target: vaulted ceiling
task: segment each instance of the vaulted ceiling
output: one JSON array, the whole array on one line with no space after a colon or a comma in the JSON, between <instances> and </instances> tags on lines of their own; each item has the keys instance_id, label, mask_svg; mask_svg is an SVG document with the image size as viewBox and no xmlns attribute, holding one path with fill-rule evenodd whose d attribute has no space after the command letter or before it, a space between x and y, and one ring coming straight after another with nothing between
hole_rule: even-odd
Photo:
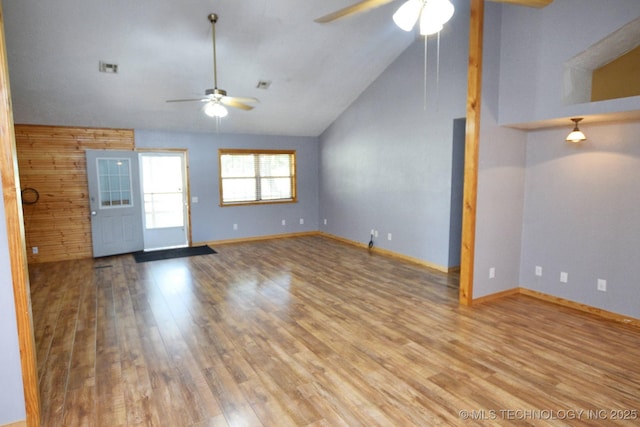
<instances>
[{"instance_id":1,"label":"vaulted ceiling","mask_svg":"<svg viewBox=\"0 0 640 427\"><path fill-rule=\"evenodd\" d=\"M417 36L397 28L390 17L402 2L384 1L383 5L372 10L325 24L315 23L314 19L353 4L355 0L179 0L3 0L3 7L15 123L189 131L317 136L359 96L359 95ZM212 11L220 16L216 25L218 86L233 96L257 97L260 101L252 111L230 109L229 115L218 123L202 113L203 103L165 103L168 99L200 97L213 86L213 54L210 23L207 17ZM100 61L117 65L117 73L100 73ZM260 80L271 83L267 90L257 87ZM543 2L550 0L507 0ZM453 0L453 4L469 0Z\"/></svg>"},{"instance_id":2,"label":"vaulted ceiling","mask_svg":"<svg viewBox=\"0 0 640 427\"><path fill-rule=\"evenodd\" d=\"M202 103L165 103L168 99L201 97L206 89L213 87L213 54L209 13L214 12L220 16L216 26L218 73L218 86L234 96L258 97L260 102L253 111L231 110L228 116L220 121L219 132L316 136L321 133L416 37L397 29L390 18L397 5L391 4L354 18L329 24L314 23L315 18L348 4L350 0L305 1L287 0L134 0L56 0L4 0L3 5L15 123L172 130L177 131L216 131L216 121L201 113ZM99 61L118 64L118 74L99 72ZM272 82L267 91L256 87L260 80Z\"/></svg>"}]
</instances>

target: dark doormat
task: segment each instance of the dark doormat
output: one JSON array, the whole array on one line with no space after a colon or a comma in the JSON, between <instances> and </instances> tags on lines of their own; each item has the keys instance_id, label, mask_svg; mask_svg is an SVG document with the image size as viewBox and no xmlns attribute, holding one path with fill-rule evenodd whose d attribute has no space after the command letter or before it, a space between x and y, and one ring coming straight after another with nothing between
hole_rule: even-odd
<instances>
[{"instance_id":1,"label":"dark doormat","mask_svg":"<svg viewBox=\"0 0 640 427\"><path fill-rule=\"evenodd\" d=\"M184 257L187 257L199 255L213 254L218 253L208 246L199 246L195 247L189 247L152 251L145 252L143 251L133 253L136 262L138 263Z\"/></svg>"}]
</instances>

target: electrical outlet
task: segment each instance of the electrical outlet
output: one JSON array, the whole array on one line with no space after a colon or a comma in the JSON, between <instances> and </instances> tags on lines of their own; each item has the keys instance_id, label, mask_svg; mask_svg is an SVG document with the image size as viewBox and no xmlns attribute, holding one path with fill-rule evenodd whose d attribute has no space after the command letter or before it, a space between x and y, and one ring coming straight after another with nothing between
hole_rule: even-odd
<instances>
[{"instance_id":1,"label":"electrical outlet","mask_svg":"<svg viewBox=\"0 0 640 427\"><path fill-rule=\"evenodd\" d=\"M303 225L304 223L304 219L302 218L301 217L299 221L300 225Z\"/></svg>"},{"instance_id":2,"label":"electrical outlet","mask_svg":"<svg viewBox=\"0 0 640 427\"><path fill-rule=\"evenodd\" d=\"M239 224L235 223L233 225L233 230L238 230L238 225Z\"/></svg>"},{"instance_id":3,"label":"electrical outlet","mask_svg":"<svg viewBox=\"0 0 640 427\"><path fill-rule=\"evenodd\" d=\"M393 240L392 239L392 233L388 233L388 237L387 235L389 241Z\"/></svg>"},{"instance_id":4,"label":"electrical outlet","mask_svg":"<svg viewBox=\"0 0 640 427\"><path fill-rule=\"evenodd\" d=\"M378 230L374 230L374 237L376 237L376 239L379 235Z\"/></svg>"},{"instance_id":5,"label":"electrical outlet","mask_svg":"<svg viewBox=\"0 0 640 427\"><path fill-rule=\"evenodd\" d=\"M535 269L535 275L539 277L543 276L542 275L542 267L540 266L536 266Z\"/></svg>"},{"instance_id":6,"label":"electrical outlet","mask_svg":"<svg viewBox=\"0 0 640 427\"><path fill-rule=\"evenodd\" d=\"M281 222L282 226L285 226L286 224L286 220L284 219L283 218Z\"/></svg>"},{"instance_id":7,"label":"electrical outlet","mask_svg":"<svg viewBox=\"0 0 640 427\"><path fill-rule=\"evenodd\" d=\"M192 203L197 203L199 202L199 198L197 196L193 196L192 199Z\"/></svg>"},{"instance_id":8,"label":"electrical outlet","mask_svg":"<svg viewBox=\"0 0 640 427\"><path fill-rule=\"evenodd\" d=\"M324 221L324 225L327 225L327 220L325 217Z\"/></svg>"},{"instance_id":9,"label":"electrical outlet","mask_svg":"<svg viewBox=\"0 0 640 427\"><path fill-rule=\"evenodd\" d=\"M39 252L39 248L37 246L33 246L35 247L32 247L32 253L34 254L38 254Z\"/></svg>"},{"instance_id":10,"label":"electrical outlet","mask_svg":"<svg viewBox=\"0 0 640 427\"><path fill-rule=\"evenodd\" d=\"M489 270L489 278L495 278L496 270L495 272L495 267L491 267Z\"/></svg>"},{"instance_id":11,"label":"electrical outlet","mask_svg":"<svg viewBox=\"0 0 640 427\"><path fill-rule=\"evenodd\" d=\"M607 281L604 279L598 279L597 282L597 290L602 292L606 292L607 290Z\"/></svg>"},{"instance_id":12,"label":"electrical outlet","mask_svg":"<svg viewBox=\"0 0 640 427\"><path fill-rule=\"evenodd\" d=\"M568 283L568 273L566 272L561 272L560 275L560 282L563 283Z\"/></svg>"}]
</instances>

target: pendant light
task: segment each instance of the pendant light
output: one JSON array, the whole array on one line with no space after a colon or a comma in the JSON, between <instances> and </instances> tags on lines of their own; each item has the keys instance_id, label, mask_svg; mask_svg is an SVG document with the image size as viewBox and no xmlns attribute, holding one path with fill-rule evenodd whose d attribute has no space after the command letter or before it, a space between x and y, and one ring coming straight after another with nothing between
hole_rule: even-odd
<instances>
[{"instance_id":1,"label":"pendant light","mask_svg":"<svg viewBox=\"0 0 640 427\"><path fill-rule=\"evenodd\" d=\"M566 138L567 143L568 142L581 142L586 140L587 139L585 135L579 128L578 123L584 118L571 118L571 119L575 124L574 128Z\"/></svg>"}]
</instances>

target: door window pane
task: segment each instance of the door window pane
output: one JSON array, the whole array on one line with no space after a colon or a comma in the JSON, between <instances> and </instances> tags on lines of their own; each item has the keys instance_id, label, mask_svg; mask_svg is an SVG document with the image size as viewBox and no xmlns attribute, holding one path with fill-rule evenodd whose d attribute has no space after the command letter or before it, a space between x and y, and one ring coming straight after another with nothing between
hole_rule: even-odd
<instances>
[{"instance_id":1,"label":"door window pane","mask_svg":"<svg viewBox=\"0 0 640 427\"><path fill-rule=\"evenodd\" d=\"M97 161L99 193L100 199L99 204L100 208L130 207L133 203L131 197L132 192L131 167L129 159L105 158L98 158Z\"/></svg>"}]
</instances>

